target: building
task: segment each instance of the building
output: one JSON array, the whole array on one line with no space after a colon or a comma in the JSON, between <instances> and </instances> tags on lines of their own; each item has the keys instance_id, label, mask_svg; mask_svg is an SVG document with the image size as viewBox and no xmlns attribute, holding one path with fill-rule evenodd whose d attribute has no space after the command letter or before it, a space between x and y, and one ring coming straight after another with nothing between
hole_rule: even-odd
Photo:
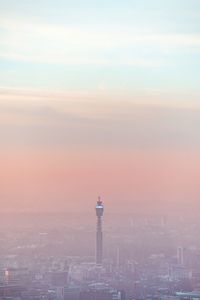
<instances>
[{"instance_id":1,"label":"building","mask_svg":"<svg viewBox=\"0 0 200 300\"><path fill-rule=\"evenodd\" d=\"M96 206L96 212L97 220L96 237L96 263L97 265L101 265L102 264L103 254L103 241L102 224L102 218L104 210L104 207L100 197L99 196Z\"/></svg>"},{"instance_id":2,"label":"building","mask_svg":"<svg viewBox=\"0 0 200 300\"><path fill-rule=\"evenodd\" d=\"M177 262L178 264L183 266L185 262L185 248L181 247L178 247L177 250Z\"/></svg>"},{"instance_id":3,"label":"building","mask_svg":"<svg viewBox=\"0 0 200 300\"><path fill-rule=\"evenodd\" d=\"M124 300L125 298L124 293L120 291L113 290L109 290L109 289L107 290L96 290L84 291L80 293L80 300Z\"/></svg>"}]
</instances>

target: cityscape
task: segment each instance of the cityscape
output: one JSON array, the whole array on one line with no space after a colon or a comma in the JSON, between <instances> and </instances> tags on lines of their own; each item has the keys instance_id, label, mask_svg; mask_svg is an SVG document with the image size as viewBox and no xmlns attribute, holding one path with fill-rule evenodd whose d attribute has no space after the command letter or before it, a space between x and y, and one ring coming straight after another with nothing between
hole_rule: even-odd
<instances>
[{"instance_id":1,"label":"cityscape","mask_svg":"<svg viewBox=\"0 0 200 300\"><path fill-rule=\"evenodd\" d=\"M125 215L111 214L103 218L107 213L103 202L99 196L93 215L79 216L69 216L65 214L53 214L45 215L25 214L13 215L7 214L1 216L0 279L0 296L2 300L8 299L19 300L77 300L108 299L131 300L160 299L164 300L195 299L200 298L200 241L198 237L200 226L198 215L196 219L181 215L168 216L150 215L135 215L129 214Z\"/></svg>"},{"instance_id":2,"label":"cityscape","mask_svg":"<svg viewBox=\"0 0 200 300\"><path fill-rule=\"evenodd\" d=\"M0 300L200 300L200 0L0 0Z\"/></svg>"}]
</instances>

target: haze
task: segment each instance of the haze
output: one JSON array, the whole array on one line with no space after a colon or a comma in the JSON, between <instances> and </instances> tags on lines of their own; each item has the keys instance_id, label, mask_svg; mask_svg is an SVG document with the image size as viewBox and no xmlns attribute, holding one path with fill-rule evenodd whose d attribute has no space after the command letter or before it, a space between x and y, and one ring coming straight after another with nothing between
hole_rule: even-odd
<instances>
[{"instance_id":1,"label":"haze","mask_svg":"<svg viewBox=\"0 0 200 300\"><path fill-rule=\"evenodd\" d=\"M200 117L199 88L200 68L199 1L181 1L177 0L163 1L100 1L42 1L8 0L0 2L0 184L1 212L76 212L83 213L92 210L99 194L103 196L107 212L172 212L176 211L193 212L199 209L200 145Z\"/></svg>"}]
</instances>

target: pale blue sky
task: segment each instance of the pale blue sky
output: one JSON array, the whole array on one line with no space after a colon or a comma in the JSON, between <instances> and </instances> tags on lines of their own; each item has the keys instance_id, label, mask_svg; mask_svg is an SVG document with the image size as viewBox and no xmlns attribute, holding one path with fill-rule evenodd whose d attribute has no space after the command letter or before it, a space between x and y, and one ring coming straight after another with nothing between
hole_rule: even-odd
<instances>
[{"instance_id":1,"label":"pale blue sky","mask_svg":"<svg viewBox=\"0 0 200 300\"><path fill-rule=\"evenodd\" d=\"M147 90L178 91L182 90L193 91L199 91L200 65L200 2L196 0L177 0L105 1L86 1L78 0L72 1L60 0L56 1L48 0L9 0L0 2L0 87L66 90L122 90L134 92L136 90Z\"/></svg>"}]
</instances>

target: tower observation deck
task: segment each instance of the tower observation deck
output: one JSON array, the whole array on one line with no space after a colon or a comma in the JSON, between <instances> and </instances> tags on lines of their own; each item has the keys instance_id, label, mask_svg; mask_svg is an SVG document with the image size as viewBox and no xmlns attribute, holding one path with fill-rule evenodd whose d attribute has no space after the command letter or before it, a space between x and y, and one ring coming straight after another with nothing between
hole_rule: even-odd
<instances>
[{"instance_id":1,"label":"tower observation deck","mask_svg":"<svg viewBox=\"0 0 200 300\"><path fill-rule=\"evenodd\" d=\"M101 265L102 264L103 252L103 241L102 224L102 220L104 209L104 207L100 197L99 196L96 206L96 212L97 220L96 237L96 263L97 265Z\"/></svg>"}]
</instances>

